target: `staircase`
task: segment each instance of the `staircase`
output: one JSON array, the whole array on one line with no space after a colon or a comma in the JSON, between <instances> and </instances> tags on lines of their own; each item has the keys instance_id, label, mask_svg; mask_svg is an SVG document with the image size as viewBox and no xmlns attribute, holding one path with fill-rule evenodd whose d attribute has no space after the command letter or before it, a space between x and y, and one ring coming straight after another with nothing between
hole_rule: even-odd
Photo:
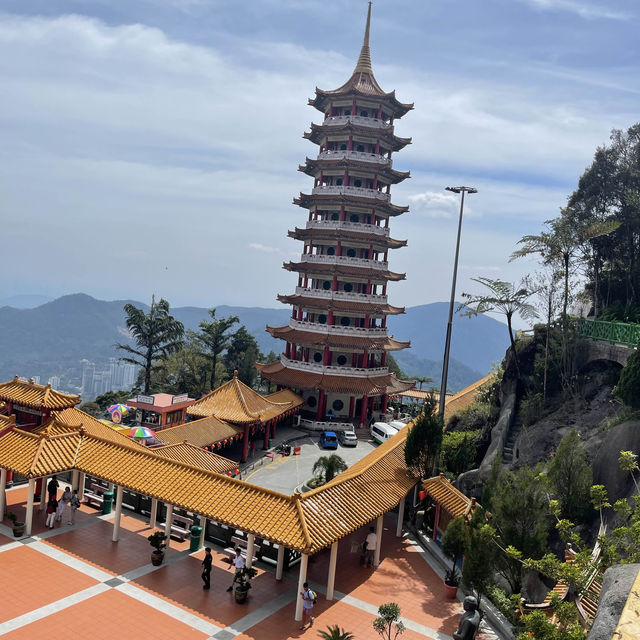
<instances>
[{"instance_id":1,"label":"staircase","mask_svg":"<svg viewBox=\"0 0 640 640\"><path fill-rule=\"evenodd\" d=\"M516 408L516 414L513 422L509 430L508 436L503 449L503 464L511 464L514 459L514 449L515 443L522 428L523 424L519 406Z\"/></svg>"}]
</instances>

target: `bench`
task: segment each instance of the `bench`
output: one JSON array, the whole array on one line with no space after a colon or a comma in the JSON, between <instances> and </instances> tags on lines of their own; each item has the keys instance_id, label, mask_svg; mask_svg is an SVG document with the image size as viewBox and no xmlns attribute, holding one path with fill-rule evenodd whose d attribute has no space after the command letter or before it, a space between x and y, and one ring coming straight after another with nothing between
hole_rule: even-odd
<instances>
[{"instance_id":1,"label":"bench","mask_svg":"<svg viewBox=\"0 0 640 640\"><path fill-rule=\"evenodd\" d=\"M171 527L171 535L174 535L184 541L187 536L190 536L191 532L191 527L193 524L193 519L185 516L174 514L172 518Z\"/></svg>"},{"instance_id":2,"label":"bench","mask_svg":"<svg viewBox=\"0 0 640 640\"><path fill-rule=\"evenodd\" d=\"M241 553L246 560L247 540L238 536L232 536L231 541L231 547L225 548L224 553L226 553L231 562L235 557L235 548L241 548ZM254 559L257 559L261 548L259 544L254 544Z\"/></svg>"},{"instance_id":3,"label":"bench","mask_svg":"<svg viewBox=\"0 0 640 640\"><path fill-rule=\"evenodd\" d=\"M97 483L91 483L90 486L91 491L85 491L84 498L88 505L95 504L96 508L101 508L103 504L104 498L103 493L109 490L108 487L106 487Z\"/></svg>"}]
</instances>

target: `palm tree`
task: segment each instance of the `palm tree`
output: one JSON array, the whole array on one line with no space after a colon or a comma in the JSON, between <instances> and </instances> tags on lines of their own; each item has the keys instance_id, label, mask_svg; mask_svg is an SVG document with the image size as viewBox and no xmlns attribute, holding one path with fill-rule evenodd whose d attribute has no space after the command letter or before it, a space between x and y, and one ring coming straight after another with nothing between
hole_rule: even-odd
<instances>
[{"instance_id":1,"label":"palm tree","mask_svg":"<svg viewBox=\"0 0 640 640\"><path fill-rule=\"evenodd\" d=\"M343 629L340 629L338 625L334 626L328 626L326 631L319 631L318 634L323 640L352 640L356 637L351 633Z\"/></svg>"},{"instance_id":2,"label":"palm tree","mask_svg":"<svg viewBox=\"0 0 640 640\"><path fill-rule=\"evenodd\" d=\"M423 383L433 382L433 378L429 377L414 377L413 380L418 383L420 384L419 389L422 390Z\"/></svg>"},{"instance_id":3,"label":"palm tree","mask_svg":"<svg viewBox=\"0 0 640 640\"><path fill-rule=\"evenodd\" d=\"M145 373L144 394L148 394L150 390L152 369L157 368L158 364L166 359L181 346L184 333L184 325L172 317L169 312L169 303L163 298L157 304L153 295L151 306L148 313L129 303L123 307L126 314L126 325L135 343L137 348L127 344L116 344L117 348L131 355L121 357L120 360L142 367Z\"/></svg>"},{"instance_id":4,"label":"palm tree","mask_svg":"<svg viewBox=\"0 0 640 640\"><path fill-rule=\"evenodd\" d=\"M333 455L320 457L314 464L312 471L318 477L323 478L326 483L333 479L338 473L346 470L348 466L342 458L336 454L331 454Z\"/></svg>"},{"instance_id":5,"label":"palm tree","mask_svg":"<svg viewBox=\"0 0 640 640\"><path fill-rule=\"evenodd\" d=\"M216 309L213 308L208 311L211 321L204 321L200 322L200 333L195 335L196 340L204 348L203 355L210 361L210 371L209 378L210 390L215 389L215 382L216 368L219 356L229 345L232 335L226 333L232 325L239 322L238 316L232 316L225 318L215 319Z\"/></svg>"},{"instance_id":6,"label":"palm tree","mask_svg":"<svg viewBox=\"0 0 640 640\"><path fill-rule=\"evenodd\" d=\"M462 293L462 297L467 301L459 306L457 312L466 309L464 315L470 317L489 312L497 312L502 314L506 317L511 347L518 372L519 367L512 326L512 318L517 312L523 320L534 319L537 315L535 308L526 301L534 293L520 283L516 288L514 284L499 280L494 280L484 277L470 279L488 288L489 293L485 295L474 295L467 293Z\"/></svg>"}]
</instances>

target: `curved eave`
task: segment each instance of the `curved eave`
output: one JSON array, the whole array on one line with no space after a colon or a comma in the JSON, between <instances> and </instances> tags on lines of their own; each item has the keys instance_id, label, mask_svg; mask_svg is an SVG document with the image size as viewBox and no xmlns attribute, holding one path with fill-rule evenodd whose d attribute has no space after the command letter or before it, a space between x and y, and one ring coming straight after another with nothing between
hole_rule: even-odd
<instances>
[{"instance_id":1,"label":"curved eave","mask_svg":"<svg viewBox=\"0 0 640 640\"><path fill-rule=\"evenodd\" d=\"M336 159L325 159L317 160L306 158L306 165L299 165L298 170L312 177L317 177L320 171L331 169L359 169L365 172L374 174L381 178L383 182L391 184L397 184L411 177L409 171L405 172L401 172L390 168L389 166L346 158Z\"/></svg>"},{"instance_id":2,"label":"curved eave","mask_svg":"<svg viewBox=\"0 0 640 640\"><path fill-rule=\"evenodd\" d=\"M349 276L357 278L365 278L377 281L398 281L406 279L406 274L354 266L349 266L334 264L319 264L303 262L299 263L289 262L283 264L283 268L288 271L311 274L336 275Z\"/></svg>"},{"instance_id":3,"label":"curved eave","mask_svg":"<svg viewBox=\"0 0 640 640\"><path fill-rule=\"evenodd\" d=\"M405 307L397 307L387 304L378 304L374 303L331 299L332 298L319 298L294 294L288 295L283 295L279 294L277 298L281 303L322 310L346 313L368 314L377 316L382 315L397 315L405 313Z\"/></svg>"},{"instance_id":4,"label":"curved eave","mask_svg":"<svg viewBox=\"0 0 640 640\"><path fill-rule=\"evenodd\" d=\"M371 233L351 231L347 231L339 229L324 229L320 228L302 229L297 227L292 231L288 231L288 237L298 240L307 240L305 239L320 240L351 241L355 243L361 243L365 245L373 245L374 248L391 249L401 248L407 246L407 240L399 240Z\"/></svg>"},{"instance_id":5,"label":"curved eave","mask_svg":"<svg viewBox=\"0 0 640 640\"><path fill-rule=\"evenodd\" d=\"M327 125L311 123L309 132L303 133L303 138L308 140L316 144L321 144L327 136L343 135L347 138L349 135L367 137L381 141L390 147L392 151L397 152L412 143L412 138L402 138L393 134L393 127L384 129L357 124L349 121L342 124Z\"/></svg>"},{"instance_id":6,"label":"curved eave","mask_svg":"<svg viewBox=\"0 0 640 640\"><path fill-rule=\"evenodd\" d=\"M389 202L383 203L378 200L354 195L336 194L308 194L300 193L299 197L293 199L293 204L308 209L315 205L321 206L323 204L343 204L364 207L373 209L378 214L393 217L400 215L409 211L409 206L403 206L395 205Z\"/></svg>"},{"instance_id":7,"label":"curved eave","mask_svg":"<svg viewBox=\"0 0 640 640\"><path fill-rule=\"evenodd\" d=\"M257 364L260 375L268 380L277 384L300 389L316 389L331 393L339 393L374 396L401 392L414 387L415 383L398 380L393 373L380 376L374 376L370 378L328 375L314 372L305 372L288 368L279 362L264 365Z\"/></svg>"},{"instance_id":8,"label":"curved eave","mask_svg":"<svg viewBox=\"0 0 640 640\"><path fill-rule=\"evenodd\" d=\"M333 335L333 334L299 330L288 326L276 327L267 326L266 330L274 338L305 346L317 346L322 347L326 346L340 348L351 348L355 350L382 351L397 351L410 347L410 341L405 342L397 340L390 336L380 337L368 337Z\"/></svg>"},{"instance_id":9,"label":"curved eave","mask_svg":"<svg viewBox=\"0 0 640 640\"><path fill-rule=\"evenodd\" d=\"M399 118L405 115L414 108L414 103L402 103L398 101L395 95L395 90L391 92L387 93L381 90L377 93L364 92L353 85L354 75L341 87L335 90L323 90L317 87L315 89L315 97L308 100L308 104L322 112L325 113L331 101L342 98L355 97L360 97L366 99L377 98L380 103L387 107L389 111L393 113L394 117Z\"/></svg>"}]
</instances>

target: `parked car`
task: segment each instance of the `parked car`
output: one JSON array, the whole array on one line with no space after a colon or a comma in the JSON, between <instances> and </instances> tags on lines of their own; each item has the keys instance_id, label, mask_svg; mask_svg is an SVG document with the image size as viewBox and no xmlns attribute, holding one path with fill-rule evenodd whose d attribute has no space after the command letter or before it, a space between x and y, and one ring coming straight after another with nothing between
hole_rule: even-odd
<instances>
[{"instance_id":1,"label":"parked car","mask_svg":"<svg viewBox=\"0 0 640 640\"><path fill-rule=\"evenodd\" d=\"M331 431L322 431L320 438L319 443L322 448L329 449L338 449L338 439L335 432Z\"/></svg>"},{"instance_id":2,"label":"parked car","mask_svg":"<svg viewBox=\"0 0 640 640\"><path fill-rule=\"evenodd\" d=\"M338 439L341 445L347 447L353 447L357 446L358 439L354 430L343 430L338 433Z\"/></svg>"},{"instance_id":3,"label":"parked car","mask_svg":"<svg viewBox=\"0 0 640 640\"><path fill-rule=\"evenodd\" d=\"M392 427L388 424L380 422L376 422L371 426L370 431L373 440L379 444L381 444L385 441L398 433L398 430Z\"/></svg>"}]
</instances>

